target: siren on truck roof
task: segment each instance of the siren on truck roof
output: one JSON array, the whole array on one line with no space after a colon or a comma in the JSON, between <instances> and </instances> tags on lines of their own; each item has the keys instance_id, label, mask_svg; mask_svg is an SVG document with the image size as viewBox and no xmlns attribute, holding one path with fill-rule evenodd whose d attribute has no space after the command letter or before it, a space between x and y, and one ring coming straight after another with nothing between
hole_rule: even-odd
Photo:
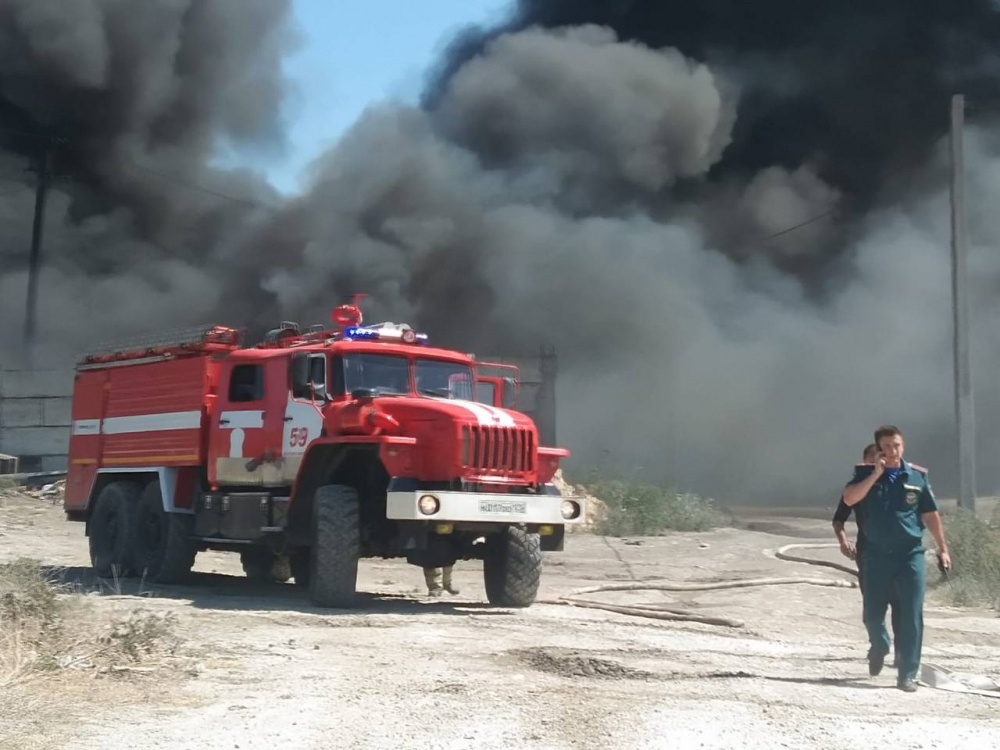
<instances>
[{"instance_id":1,"label":"siren on truck roof","mask_svg":"<svg viewBox=\"0 0 1000 750\"><path fill-rule=\"evenodd\" d=\"M362 313L360 309L360 300L365 295L356 295L352 303L341 305L334 309L331 314L331 319L341 327L340 339L345 340L361 340L395 342L409 344L427 344L428 340L427 334L414 332L409 325L386 322L375 325L362 326Z\"/></svg>"},{"instance_id":2,"label":"siren on truck roof","mask_svg":"<svg viewBox=\"0 0 1000 750\"><path fill-rule=\"evenodd\" d=\"M409 325L388 322L372 326L353 326L345 328L342 334L342 339L357 340L368 340L394 342L409 344L427 344L428 340L427 334L413 331Z\"/></svg>"}]
</instances>

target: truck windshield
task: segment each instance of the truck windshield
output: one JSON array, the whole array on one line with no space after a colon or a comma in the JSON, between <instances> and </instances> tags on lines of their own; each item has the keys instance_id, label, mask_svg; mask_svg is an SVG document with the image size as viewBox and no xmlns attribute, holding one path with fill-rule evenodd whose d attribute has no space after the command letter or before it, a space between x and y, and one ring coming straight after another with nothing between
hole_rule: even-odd
<instances>
[{"instance_id":1,"label":"truck windshield","mask_svg":"<svg viewBox=\"0 0 1000 750\"><path fill-rule=\"evenodd\" d=\"M422 395L468 400L472 400L474 378L471 367L463 364L439 360L423 359L417 359L415 365L415 377L417 392Z\"/></svg>"},{"instance_id":2,"label":"truck windshield","mask_svg":"<svg viewBox=\"0 0 1000 750\"><path fill-rule=\"evenodd\" d=\"M372 389L381 394L410 394L408 371L408 360L400 355L366 354L349 354L344 356L345 389L348 394L359 389Z\"/></svg>"},{"instance_id":3,"label":"truck windshield","mask_svg":"<svg viewBox=\"0 0 1000 750\"><path fill-rule=\"evenodd\" d=\"M359 389L372 389L382 395L401 395L410 393L409 376L410 360L404 356L383 354L355 353L343 356L345 392L350 393ZM414 370L417 392L426 396L472 400L474 380L472 368L464 364L418 357L415 361Z\"/></svg>"}]
</instances>

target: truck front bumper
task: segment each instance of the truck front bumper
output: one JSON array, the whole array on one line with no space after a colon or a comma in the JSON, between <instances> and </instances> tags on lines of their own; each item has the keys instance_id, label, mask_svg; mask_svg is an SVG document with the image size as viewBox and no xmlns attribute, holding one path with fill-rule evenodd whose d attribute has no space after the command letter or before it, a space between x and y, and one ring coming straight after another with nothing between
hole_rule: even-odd
<instances>
[{"instance_id":1,"label":"truck front bumper","mask_svg":"<svg viewBox=\"0 0 1000 750\"><path fill-rule=\"evenodd\" d=\"M585 522L586 510L583 498L551 495L487 493L444 491L390 491L387 495L387 518L393 520L530 525L576 525Z\"/></svg>"}]
</instances>

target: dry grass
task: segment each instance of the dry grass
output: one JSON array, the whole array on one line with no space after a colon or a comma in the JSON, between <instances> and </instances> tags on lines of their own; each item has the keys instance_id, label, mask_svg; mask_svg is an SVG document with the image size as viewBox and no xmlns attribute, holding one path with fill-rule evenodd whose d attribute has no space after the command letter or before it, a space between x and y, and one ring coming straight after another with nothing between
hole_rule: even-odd
<instances>
[{"instance_id":1,"label":"dry grass","mask_svg":"<svg viewBox=\"0 0 1000 750\"><path fill-rule=\"evenodd\" d=\"M953 570L946 585L946 592L951 601L958 606L985 605L1000 609L1000 513L995 512L990 523L985 522L967 511L956 509L944 514L945 529L953 563Z\"/></svg>"},{"instance_id":2,"label":"dry grass","mask_svg":"<svg viewBox=\"0 0 1000 750\"><path fill-rule=\"evenodd\" d=\"M0 688L63 670L95 670L102 674L126 672L139 665L165 666L176 655L181 642L175 635L175 615L137 609L117 617L97 611L83 596L58 582L56 575L46 571L35 561L22 559L11 563L0 564Z\"/></svg>"},{"instance_id":3,"label":"dry grass","mask_svg":"<svg viewBox=\"0 0 1000 750\"><path fill-rule=\"evenodd\" d=\"M34 671L37 664L61 637L62 625L58 585L47 577L38 564L25 560L0 565L0 689L22 682Z\"/></svg>"},{"instance_id":4,"label":"dry grass","mask_svg":"<svg viewBox=\"0 0 1000 750\"><path fill-rule=\"evenodd\" d=\"M604 507L603 515L594 526L594 531L599 534L614 536L637 535L660 535L670 531L705 531L731 524L731 519L716 507L712 501L690 493L679 492L673 489L625 479L597 479L585 483L586 490L601 501Z\"/></svg>"},{"instance_id":5,"label":"dry grass","mask_svg":"<svg viewBox=\"0 0 1000 750\"><path fill-rule=\"evenodd\" d=\"M179 654L180 640L176 635L175 616L141 609L115 613L95 605L95 600L59 582L57 576L31 560L21 559L0 565L0 750L52 747L54 728L72 726L66 716L102 690L100 683L94 683L94 678L108 682L107 691L120 692L114 685L117 681L175 678L185 666Z\"/></svg>"}]
</instances>

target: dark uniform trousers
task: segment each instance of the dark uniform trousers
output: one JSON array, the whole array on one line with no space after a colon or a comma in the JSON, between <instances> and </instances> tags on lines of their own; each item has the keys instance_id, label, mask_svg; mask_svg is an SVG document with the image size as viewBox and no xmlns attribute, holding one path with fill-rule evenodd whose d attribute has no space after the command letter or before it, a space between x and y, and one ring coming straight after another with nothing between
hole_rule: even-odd
<instances>
[{"instance_id":1,"label":"dark uniform trousers","mask_svg":"<svg viewBox=\"0 0 1000 750\"><path fill-rule=\"evenodd\" d=\"M863 604L863 620L867 626L867 617L865 613L864 602L866 589L865 582L865 553L866 546L863 534L859 534L856 543L856 556L855 561L858 572L858 582ZM896 655L896 660L898 665L899 604L897 599L891 596L888 601L892 631L892 638L893 650ZM884 641L888 644L888 635L883 624L881 632L884 636ZM885 614L883 611L883 623Z\"/></svg>"},{"instance_id":2,"label":"dark uniform trousers","mask_svg":"<svg viewBox=\"0 0 1000 750\"><path fill-rule=\"evenodd\" d=\"M863 617L872 651L884 655L890 651L890 641L885 625L886 609L891 605L893 635L896 657L896 667L900 679L915 679L920 664L923 626L923 607L925 591L925 564L923 547L899 551L876 550L867 544L863 554L864 563L860 566L863 579Z\"/></svg>"}]
</instances>

